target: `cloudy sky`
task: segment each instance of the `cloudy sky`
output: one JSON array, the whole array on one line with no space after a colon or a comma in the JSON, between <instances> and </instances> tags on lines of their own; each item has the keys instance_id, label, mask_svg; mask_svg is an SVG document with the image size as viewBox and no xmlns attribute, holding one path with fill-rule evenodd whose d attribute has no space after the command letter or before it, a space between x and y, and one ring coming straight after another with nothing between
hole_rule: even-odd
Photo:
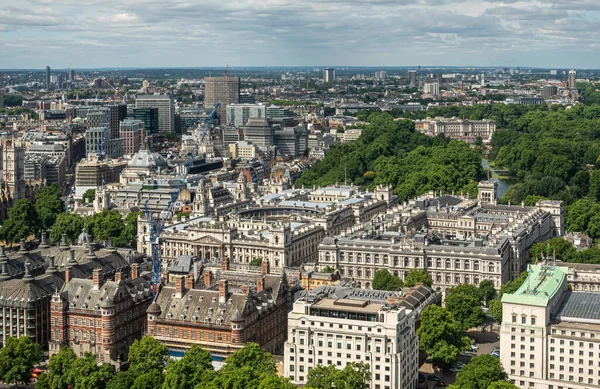
<instances>
[{"instance_id":1,"label":"cloudy sky","mask_svg":"<svg viewBox=\"0 0 600 389\"><path fill-rule=\"evenodd\" d=\"M66 68L70 63L73 68L105 67L230 66L284 66L307 65L358 66L453 65L600 68L600 0L286 0L0 0L0 68Z\"/></svg>"}]
</instances>

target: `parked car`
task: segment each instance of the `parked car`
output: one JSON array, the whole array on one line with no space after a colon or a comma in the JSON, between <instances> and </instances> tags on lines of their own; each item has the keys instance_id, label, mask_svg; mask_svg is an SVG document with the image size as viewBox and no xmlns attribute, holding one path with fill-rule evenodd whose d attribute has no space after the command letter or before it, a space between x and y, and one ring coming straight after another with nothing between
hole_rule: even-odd
<instances>
[{"instance_id":1,"label":"parked car","mask_svg":"<svg viewBox=\"0 0 600 389\"><path fill-rule=\"evenodd\" d=\"M497 352L492 352L491 355L496 358L499 358L499 353Z\"/></svg>"},{"instance_id":2,"label":"parked car","mask_svg":"<svg viewBox=\"0 0 600 389\"><path fill-rule=\"evenodd\" d=\"M428 375L426 379L430 381L441 382L440 378L434 375Z\"/></svg>"},{"instance_id":3,"label":"parked car","mask_svg":"<svg viewBox=\"0 0 600 389\"><path fill-rule=\"evenodd\" d=\"M471 350L473 352L477 351L479 348L479 347L475 345L471 345L470 351Z\"/></svg>"}]
</instances>

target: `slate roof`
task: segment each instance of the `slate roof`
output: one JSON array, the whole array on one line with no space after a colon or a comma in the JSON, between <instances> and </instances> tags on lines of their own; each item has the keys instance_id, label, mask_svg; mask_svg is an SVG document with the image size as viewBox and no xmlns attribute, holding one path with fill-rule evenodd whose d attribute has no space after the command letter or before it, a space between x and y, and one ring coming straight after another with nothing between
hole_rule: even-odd
<instances>
[{"instance_id":1,"label":"slate roof","mask_svg":"<svg viewBox=\"0 0 600 389\"><path fill-rule=\"evenodd\" d=\"M571 321L570 319L579 319L600 321L600 293L590 292L568 292L564 299L560 309L559 310L556 315L560 320Z\"/></svg>"}]
</instances>

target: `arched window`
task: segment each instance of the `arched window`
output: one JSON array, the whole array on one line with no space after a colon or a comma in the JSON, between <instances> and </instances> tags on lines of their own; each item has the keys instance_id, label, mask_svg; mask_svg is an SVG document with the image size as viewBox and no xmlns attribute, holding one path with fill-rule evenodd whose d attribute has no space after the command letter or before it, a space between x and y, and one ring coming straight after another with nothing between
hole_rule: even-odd
<instances>
[{"instance_id":1,"label":"arched window","mask_svg":"<svg viewBox=\"0 0 600 389\"><path fill-rule=\"evenodd\" d=\"M488 272L493 273L495 271L495 267L493 262L490 262L488 266Z\"/></svg>"},{"instance_id":2,"label":"arched window","mask_svg":"<svg viewBox=\"0 0 600 389\"><path fill-rule=\"evenodd\" d=\"M440 258L437 258L436 261L436 266L437 268L441 268L442 266L442 262Z\"/></svg>"},{"instance_id":3,"label":"arched window","mask_svg":"<svg viewBox=\"0 0 600 389\"><path fill-rule=\"evenodd\" d=\"M446 259L445 264L446 269L450 269L451 267L451 261L450 259Z\"/></svg>"},{"instance_id":4,"label":"arched window","mask_svg":"<svg viewBox=\"0 0 600 389\"><path fill-rule=\"evenodd\" d=\"M461 265L460 267L460 260L456 259L458 260L455 260L455 269L460 269Z\"/></svg>"}]
</instances>

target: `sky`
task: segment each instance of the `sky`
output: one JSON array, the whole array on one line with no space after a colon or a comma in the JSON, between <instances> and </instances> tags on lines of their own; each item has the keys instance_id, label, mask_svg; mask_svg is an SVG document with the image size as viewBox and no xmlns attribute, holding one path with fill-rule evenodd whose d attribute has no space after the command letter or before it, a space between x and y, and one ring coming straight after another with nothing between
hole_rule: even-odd
<instances>
[{"instance_id":1,"label":"sky","mask_svg":"<svg viewBox=\"0 0 600 389\"><path fill-rule=\"evenodd\" d=\"M526 66L549 68L600 68L600 0L274 0L44 0L0 0L0 68L68 68L127 67L159 67L292 66Z\"/></svg>"}]
</instances>

